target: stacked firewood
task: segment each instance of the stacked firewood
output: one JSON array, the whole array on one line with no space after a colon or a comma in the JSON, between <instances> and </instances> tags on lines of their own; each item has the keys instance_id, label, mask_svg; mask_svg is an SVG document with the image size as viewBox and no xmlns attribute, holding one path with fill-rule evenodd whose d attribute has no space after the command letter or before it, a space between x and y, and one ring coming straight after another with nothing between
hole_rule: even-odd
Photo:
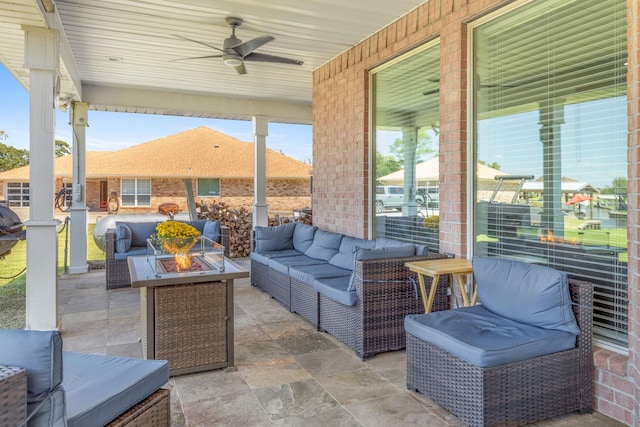
<instances>
[{"instance_id":1,"label":"stacked firewood","mask_svg":"<svg viewBox=\"0 0 640 427\"><path fill-rule=\"evenodd\" d=\"M199 210L199 219L211 219L219 221L223 225L229 227L229 253L231 258L242 258L250 256L251 246L252 214L246 207L233 208L224 202L214 202L210 204L202 203L195 204ZM268 226L275 226L293 221L292 217L276 216L269 218ZM310 215L298 218L295 220L311 225L313 220Z\"/></svg>"}]
</instances>

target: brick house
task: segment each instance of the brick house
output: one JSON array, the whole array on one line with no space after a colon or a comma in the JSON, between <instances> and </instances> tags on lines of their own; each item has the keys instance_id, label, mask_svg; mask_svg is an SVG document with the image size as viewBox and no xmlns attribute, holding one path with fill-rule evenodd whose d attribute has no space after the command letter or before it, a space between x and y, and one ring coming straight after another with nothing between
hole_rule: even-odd
<instances>
[{"instance_id":1,"label":"brick house","mask_svg":"<svg viewBox=\"0 0 640 427\"><path fill-rule=\"evenodd\" d=\"M119 199L121 213L155 213L162 203L177 203L182 211L188 210L184 179L190 179L195 199L197 203L226 202L229 206L251 208L253 201L254 145L250 142L244 142L203 126L112 152L86 152L86 201L90 211L106 210L109 196L115 192ZM267 203L272 212L291 213L292 209L311 206L311 166L280 153L267 149ZM25 207L29 205L29 166L0 172L0 194L14 207ZM72 155L56 158L56 193L64 186L70 187L72 176Z\"/></svg>"}]
</instances>

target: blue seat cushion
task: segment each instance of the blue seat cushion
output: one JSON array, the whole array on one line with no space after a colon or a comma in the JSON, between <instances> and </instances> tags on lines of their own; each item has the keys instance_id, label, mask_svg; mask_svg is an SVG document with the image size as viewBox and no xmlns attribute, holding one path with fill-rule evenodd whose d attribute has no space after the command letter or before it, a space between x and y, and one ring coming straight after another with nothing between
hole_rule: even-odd
<instances>
[{"instance_id":1,"label":"blue seat cushion","mask_svg":"<svg viewBox=\"0 0 640 427\"><path fill-rule=\"evenodd\" d=\"M268 227L256 226L254 231L255 235L255 251L261 253L273 251L277 251L289 249L293 249L293 235L296 223L288 223L272 227Z\"/></svg>"},{"instance_id":2,"label":"blue seat cushion","mask_svg":"<svg viewBox=\"0 0 640 427\"><path fill-rule=\"evenodd\" d=\"M315 233L313 242L309 248L305 251L305 255L314 258L328 261L338 252L343 235L341 234L318 229Z\"/></svg>"},{"instance_id":3,"label":"blue seat cushion","mask_svg":"<svg viewBox=\"0 0 640 427\"><path fill-rule=\"evenodd\" d=\"M67 414L67 421L69 426L90 426L105 425L129 408L153 393L167 383L169 379L169 366L167 361L159 360L148 360L67 352L63 352L63 366L64 372L63 387L66 392Z\"/></svg>"},{"instance_id":4,"label":"blue seat cushion","mask_svg":"<svg viewBox=\"0 0 640 427\"><path fill-rule=\"evenodd\" d=\"M515 362L574 348L576 341L576 336L568 332L542 328L518 322L498 315L479 305L467 307L424 314L413 314L405 317L405 331L426 342L436 345L476 366L487 367Z\"/></svg>"},{"instance_id":5,"label":"blue seat cushion","mask_svg":"<svg viewBox=\"0 0 640 427\"><path fill-rule=\"evenodd\" d=\"M280 257L269 259L268 263L269 267L283 274L288 275L290 267L294 267L308 265L313 265L326 264L324 261L308 257L305 255L301 254L293 256L285 257Z\"/></svg>"},{"instance_id":6,"label":"blue seat cushion","mask_svg":"<svg viewBox=\"0 0 640 427\"><path fill-rule=\"evenodd\" d=\"M315 290L326 297L344 305L351 306L356 305L357 299L356 291L348 291L350 277L342 276L343 277L317 279L312 283Z\"/></svg>"},{"instance_id":7,"label":"blue seat cushion","mask_svg":"<svg viewBox=\"0 0 640 427\"><path fill-rule=\"evenodd\" d=\"M520 322L548 329L556 329L578 335L580 332L572 310L572 302L570 297L568 281L566 273L551 268L524 262L488 257L474 257L472 261L474 277L477 283L478 301L487 309L501 316Z\"/></svg>"},{"instance_id":8,"label":"blue seat cushion","mask_svg":"<svg viewBox=\"0 0 640 427\"><path fill-rule=\"evenodd\" d=\"M348 236L344 236L341 241L338 253L335 254L329 261L330 264L342 268L352 270L354 269L354 251L359 247L373 249L375 246L375 240L367 240Z\"/></svg>"},{"instance_id":9,"label":"blue seat cushion","mask_svg":"<svg viewBox=\"0 0 640 427\"><path fill-rule=\"evenodd\" d=\"M289 269L289 275L294 279L307 285L312 286L316 279L326 278L343 277L343 276L350 277L352 272L326 263L315 265L306 265L291 267Z\"/></svg>"},{"instance_id":10,"label":"blue seat cushion","mask_svg":"<svg viewBox=\"0 0 640 427\"><path fill-rule=\"evenodd\" d=\"M293 235L293 247L300 252L304 253L312 244L317 227L305 224L301 222L296 222Z\"/></svg>"},{"instance_id":11,"label":"blue seat cushion","mask_svg":"<svg viewBox=\"0 0 640 427\"><path fill-rule=\"evenodd\" d=\"M144 247L132 247L126 252L118 252L114 253L114 259L117 260L125 260L130 256L136 256L147 255L147 248L146 246Z\"/></svg>"},{"instance_id":12,"label":"blue seat cushion","mask_svg":"<svg viewBox=\"0 0 640 427\"><path fill-rule=\"evenodd\" d=\"M250 253L250 259L265 265L268 265L269 260L274 258L295 256L304 254L299 252L294 249L288 249L286 250L276 251L254 252L256 251Z\"/></svg>"}]
</instances>

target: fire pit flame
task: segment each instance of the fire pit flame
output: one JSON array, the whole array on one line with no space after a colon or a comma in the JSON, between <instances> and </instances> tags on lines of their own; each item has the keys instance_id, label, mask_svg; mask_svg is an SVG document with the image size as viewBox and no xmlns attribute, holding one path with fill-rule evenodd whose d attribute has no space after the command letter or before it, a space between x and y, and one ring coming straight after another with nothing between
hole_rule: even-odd
<instances>
[{"instance_id":1,"label":"fire pit flame","mask_svg":"<svg viewBox=\"0 0 640 427\"><path fill-rule=\"evenodd\" d=\"M551 230L547 230L547 234L546 235L542 234L540 237L540 241L542 242L555 243L563 244L578 245L579 243L578 239L574 238L556 238Z\"/></svg>"},{"instance_id":2,"label":"fire pit flame","mask_svg":"<svg viewBox=\"0 0 640 427\"><path fill-rule=\"evenodd\" d=\"M191 256L187 254L176 254L175 257L175 262L177 270L178 271L189 270L191 267Z\"/></svg>"}]
</instances>

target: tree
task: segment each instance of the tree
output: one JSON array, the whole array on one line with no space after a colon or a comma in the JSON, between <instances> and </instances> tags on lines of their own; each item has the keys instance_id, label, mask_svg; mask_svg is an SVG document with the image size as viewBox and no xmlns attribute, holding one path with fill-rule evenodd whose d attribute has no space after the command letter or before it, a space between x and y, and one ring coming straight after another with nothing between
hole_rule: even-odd
<instances>
[{"instance_id":1,"label":"tree","mask_svg":"<svg viewBox=\"0 0 640 427\"><path fill-rule=\"evenodd\" d=\"M55 143L55 157L59 157L70 154L72 153L70 145L66 142L61 140L56 140Z\"/></svg>"},{"instance_id":2,"label":"tree","mask_svg":"<svg viewBox=\"0 0 640 427\"><path fill-rule=\"evenodd\" d=\"M627 195L627 178L623 177L617 177L612 180L612 184L610 186L606 186L601 190L601 194Z\"/></svg>"},{"instance_id":3,"label":"tree","mask_svg":"<svg viewBox=\"0 0 640 427\"><path fill-rule=\"evenodd\" d=\"M29 161L29 154L28 150L20 149L1 143L0 144L0 171L12 169L28 165Z\"/></svg>"},{"instance_id":4,"label":"tree","mask_svg":"<svg viewBox=\"0 0 640 427\"><path fill-rule=\"evenodd\" d=\"M417 135L416 154L416 164L426 160L421 157L427 155L436 153L436 150L432 147L433 143L430 136L427 132L427 128L420 128ZM404 158L404 146L402 138L396 138L394 142L390 147L390 152L398 161L403 162Z\"/></svg>"},{"instance_id":5,"label":"tree","mask_svg":"<svg viewBox=\"0 0 640 427\"><path fill-rule=\"evenodd\" d=\"M479 159L478 163L485 165L494 169L499 170L501 169L501 165L497 162L495 161L491 163L487 164L486 161L480 160Z\"/></svg>"},{"instance_id":6,"label":"tree","mask_svg":"<svg viewBox=\"0 0 640 427\"><path fill-rule=\"evenodd\" d=\"M384 155L376 150L376 168L375 166L376 174L376 180L381 177L401 169L402 167L402 162L398 160L392 155Z\"/></svg>"}]
</instances>

